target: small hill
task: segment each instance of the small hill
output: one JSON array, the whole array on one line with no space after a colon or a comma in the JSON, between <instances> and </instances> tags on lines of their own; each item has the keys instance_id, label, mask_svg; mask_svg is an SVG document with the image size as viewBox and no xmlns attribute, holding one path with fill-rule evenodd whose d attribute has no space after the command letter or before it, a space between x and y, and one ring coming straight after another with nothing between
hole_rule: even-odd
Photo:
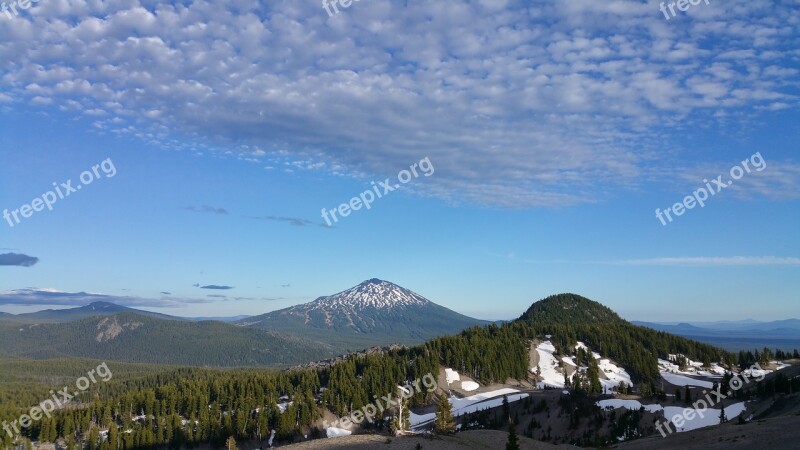
<instances>
[{"instance_id":1,"label":"small hill","mask_svg":"<svg viewBox=\"0 0 800 450\"><path fill-rule=\"evenodd\" d=\"M529 307L519 320L531 322L539 322L555 324L567 324L572 323L591 324L612 323L617 324L626 322L609 308L597 302L575 294L565 293L551 296L536 302Z\"/></svg>"},{"instance_id":2,"label":"small hill","mask_svg":"<svg viewBox=\"0 0 800 450\"><path fill-rule=\"evenodd\" d=\"M356 286L333 295L318 298L314 301L235 322L243 327L268 329L283 334L306 337L327 342L343 350L353 350L361 348L395 343L406 344L417 344L438 336L454 334L473 326L489 323L465 316L436 304L414 292L387 281L376 279L370 279Z\"/></svg>"},{"instance_id":3,"label":"small hill","mask_svg":"<svg viewBox=\"0 0 800 450\"><path fill-rule=\"evenodd\" d=\"M548 297L535 303L518 319L514 322L516 330L529 339L540 339L544 336L550 336L556 353L564 355L571 354L572 349L580 340L605 357L613 359L628 369L635 383L642 383L646 393L656 388L656 383L660 377L657 365L657 357L666 358L668 354L679 353L704 362L718 361L732 356L713 346L627 322L609 308L597 302L575 294L567 293Z\"/></svg>"}]
</instances>

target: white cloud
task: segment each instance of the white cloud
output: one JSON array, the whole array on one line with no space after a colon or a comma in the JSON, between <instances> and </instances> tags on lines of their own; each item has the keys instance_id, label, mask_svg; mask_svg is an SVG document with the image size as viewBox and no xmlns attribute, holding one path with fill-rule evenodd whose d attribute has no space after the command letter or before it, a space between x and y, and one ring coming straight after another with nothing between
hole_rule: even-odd
<instances>
[{"instance_id":1,"label":"white cloud","mask_svg":"<svg viewBox=\"0 0 800 450\"><path fill-rule=\"evenodd\" d=\"M800 258L796 257L754 256L727 256L723 257L668 257L644 259L639 259L612 261L605 262L609 264L632 265L680 266L760 266L769 265L792 266L800 266Z\"/></svg>"},{"instance_id":2,"label":"white cloud","mask_svg":"<svg viewBox=\"0 0 800 450\"><path fill-rule=\"evenodd\" d=\"M130 0L102 2L44 0L0 28L1 103L19 101L42 107L69 107L97 117L96 128L197 152L205 142L229 141L254 162L267 154L302 167L375 177L390 174L427 155L437 167L437 176L419 188L424 195L503 206L564 205L598 200L615 188L634 186L666 156L653 150L665 140L664 126L690 117L708 122L752 112L796 108L797 19L794 1L738 0L693 8L688 15L666 22L655 4L617 0L574 0L550 3L468 1L426 2L362 1L330 18L318 2L196 1L184 5ZM196 136L200 143L176 144L171 134Z\"/></svg>"}]
</instances>

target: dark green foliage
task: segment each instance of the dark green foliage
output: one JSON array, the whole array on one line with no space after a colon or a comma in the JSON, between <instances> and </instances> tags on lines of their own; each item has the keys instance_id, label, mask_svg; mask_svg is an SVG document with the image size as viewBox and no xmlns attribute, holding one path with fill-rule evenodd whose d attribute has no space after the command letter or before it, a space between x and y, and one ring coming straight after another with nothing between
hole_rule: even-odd
<instances>
[{"instance_id":1,"label":"dark green foliage","mask_svg":"<svg viewBox=\"0 0 800 450\"><path fill-rule=\"evenodd\" d=\"M4 355L38 359L69 356L142 363L220 367L253 366L282 367L335 356L333 350L318 343L278 335L265 330L245 328L216 321L193 322L169 320L129 313L122 313L112 316L87 318L64 323L33 325L22 325L14 322L0 321L0 341Z\"/></svg>"},{"instance_id":2,"label":"dark green foliage","mask_svg":"<svg viewBox=\"0 0 800 450\"><path fill-rule=\"evenodd\" d=\"M422 305L416 305L390 310L371 308L359 309L356 315L345 309L337 309L325 310L304 305L300 305L241 320L239 324L252 328L267 329L283 335L308 339L329 344L338 352L343 353L377 345L388 345L400 342L409 345L421 344L428 340L438 336L457 333L469 327L485 325L489 322L468 317L433 303Z\"/></svg>"},{"instance_id":3,"label":"dark green foliage","mask_svg":"<svg viewBox=\"0 0 800 450\"><path fill-rule=\"evenodd\" d=\"M476 327L465 330L459 335L437 338L427 343L425 347L434 352L441 358L442 364L481 382L485 384L495 381L504 381L508 378L523 379L527 378L529 361L527 341L515 328L507 324L499 326L493 324L485 327Z\"/></svg>"},{"instance_id":4,"label":"dark green foliage","mask_svg":"<svg viewBox=\"0 0 800 450\"><path fill-rule=\"evenodd\" d=\"M638 410L627 410L620 416L619 420L612 420L612 424L611 433L607 440L610 442L617 442L617 437L622 437L626 440L633 439L642 436L642 432L640 427L640 423L643 416L643 409Z\"/></svg>"},{"instance_id":5,"label":"dark green foliage","mask_svg":"<svg viewBox=\"0 0 800 450\"><path fill-rule=\"evenodd\" d=\"M456 426L455 421L452 415L452 406L448 399L447 395L440 395L437 405L436 419L434 425L434 432L438 434L451 434L455 432L455 428Z\"/></svg>"},{"instance_id":6,"label":"dark green foliage","mask_svg":"<svg viewBox=\"0 0 800 450\"><path fill-rule=\"evenodd\" d=\"M515 423L509 419L509 424L508 428L509 434L508 440L506 444L506 450L520 450L519 442L516 430Z\"/></svg>"},{"instance_id":7,"label":"dark green foliage","mask_svg":"<svg viewBox=\"0 0 800 450\"><path fill-rule=\"evenodd\" d=\"M659 377L657 362L658 357L666 358L668 354L684 354L696 360L721 360L729 354L712 346L647 328L633 325L621 318L608 308L596 302L574 294L559 294L534 303L514 324L516 330L530 339L540 338L545 335L551 335L551 340L558 350L570 348L580 340L602 355L613 359L626 368L631 374L634 381L648 385L650 392L655 392L654 386Z\"/></svg>"}]
</instances>

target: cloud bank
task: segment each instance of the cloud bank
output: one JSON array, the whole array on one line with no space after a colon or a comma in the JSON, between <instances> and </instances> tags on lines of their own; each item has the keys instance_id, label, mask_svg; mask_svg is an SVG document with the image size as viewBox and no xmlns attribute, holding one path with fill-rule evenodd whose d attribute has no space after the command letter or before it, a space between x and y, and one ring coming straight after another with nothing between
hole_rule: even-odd
<instances>
[{"instance_id":1,"label":"cloud bank","mask_svg":"<svg viewBox=\"0 0 800 450\"><path fill-rule=\"evenodd\" d=\"M674 133L693 123L736 131L757 117L797 108L800 47L796 0L730 0L694 9L667 22L653 2L577 0L554 2L455 0L445 2L369 0L330 18L319 3L292 0L223 2L205 0L182 2L53 0L40 2L0 28L1 107L14 108L21 104L61 110L90 121L97 130L191 151L217 150L251 161L285 165L286 170L320 170L348 176L386 176L409 164L411 154L436 161L437 177L414 189L422 195L503 207L557 206L596 201L618 189L633 189L662 173L657 168L690 150L666 152ZM201 207L194 210L225 214L213 208ZM191 136L190 143L175 136Z\"/></svg>"}]
</instances>

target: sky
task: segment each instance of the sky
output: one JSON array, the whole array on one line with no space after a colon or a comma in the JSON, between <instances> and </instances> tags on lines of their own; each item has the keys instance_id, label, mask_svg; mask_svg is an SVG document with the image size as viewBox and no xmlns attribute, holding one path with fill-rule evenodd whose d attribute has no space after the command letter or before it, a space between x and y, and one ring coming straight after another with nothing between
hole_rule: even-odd
<instances>
[{"instance_id":1,"label":"sky","mask_svg":"<svg viewBox=\"0 0 800 450\"><path fill-rule=\"evenodd\" d=\"M800 102L800 4L797 0L702 2L672 15L655 1L405 1L365 0L327 10L317 1L114 1L44 0L0 17L0 311L15 313L83 305L98 299L179 316L256 315L333 294L371 278L386 279L466 315L490 320L517 318L533 301L569 291L602 302L627 319L656 321L771 320L800 317Z\"/></svg>"}]
</instances>

